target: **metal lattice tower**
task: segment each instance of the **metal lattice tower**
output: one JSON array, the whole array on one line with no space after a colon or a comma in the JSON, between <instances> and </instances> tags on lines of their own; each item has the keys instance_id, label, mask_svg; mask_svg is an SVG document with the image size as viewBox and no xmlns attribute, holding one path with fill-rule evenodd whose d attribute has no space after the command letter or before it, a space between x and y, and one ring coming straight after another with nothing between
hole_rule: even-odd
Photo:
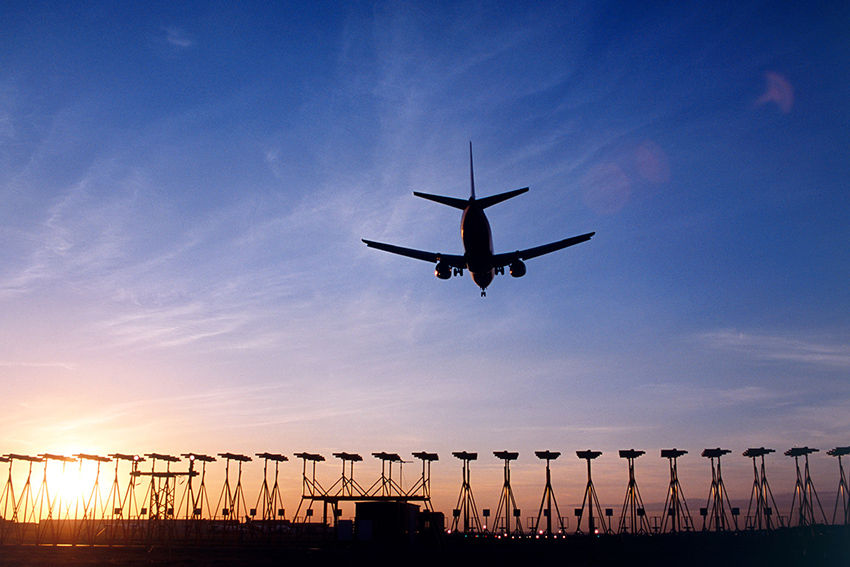
<instances>
[{"instance_id":1,"label":"metal lattice tower","mask_svg":"<svg viewBox=\"0 0 850 567\"><path fill-rule=\"evenodd\" d=\"M816 501L825 525L826 521L825 516L809 473L808 455L820 450L807 447L799 447L786 450L785 455L795 458L796 478L795 488L789 518L789 526L794 523L796 517L798 526L810 526L816 523L814 505ZM804 457L804 473L801 474L799 458Z\"/></svg>"},{"instance_id":2,"label":"metal lattice tower","mask_svg":"<svg viewBox=\"0 0 850 567\"><path fill-rule=\"evenodd\" d=\"M37 540L39 542L41 533L46 522L41 522L42 519L47 520L48 518L52 520L52 511L48 485L48 467L49 461L45 453L37 455L43 460L43 473L42 480L35 498L35 505L33 513L33 519L38 521L37 530ZM47 518L44 517L45 507L47 510Z\"/></svg>"},{"instance_id":3,"label":"metal lattice tower","mask_svg":"<svg viewBox=\"0 0 850 567\"><path fill-rule=\"evenodd\" d=\"M146 460L138 455L123 455L120 457L113 456L113 458L126 458L131 461L131 469L128 483L121 505L124 518L121 524L124 539L132 539L132 534L142 534L142 529L139 521L140 517L140 512L136 495L136 483L140 473L138 469L140 463ZM145 508L144 513L148 512Z\"/></svg>"},{"instance_id":4,"label":"metal lattice tower","mask_svg":"<svg viewBox=\"0 0 850 567\"><path fill-rule=\"evenodd\" d=\"M138 468L140 463L146 460L138 455L131 455L132 459L132 463L129 481L122 502L122 510L126 511L126 519L131 520L139 519L139 515L138 501L136 497L136 481L138 477Z\"/></svg>"},{"instance_id":5,"label":"metal lattice tower","mask_svg":"<svg viewBox=\"0 0 850 567\"><path fill-rule=\"evenodd\" d=\"M814 503L816 502L825 525L826 521L824 512L810 476L809 469L808 455L820 450L807 447L797 447L786 450L785 455L795 458L796 478L795 488L789 518L789 526L797 519L797 526L810 526L816 523ZM799 458L804 458L804 471L801 475Z\"/></svg>"},{"instance_id":6,"label":"metal lattice tower","mask_svg":"<svg viewBox=\"0 0 850 567\"><path fill-rule=\"evenodd\" d=\"M34 463L44 462L42 458L23 455L9 454L8 457L12 460L21 460L28 463L28 471L25 483L20 495L15 503L14 514L13 512L12 522L26 522L34 520L33 516L35 511L35 504L32 491L31 476L32 478L32 470Z\"/></svg>"},{"instance_id":7,"label":"metal lattice tower","mask_svg":"<svg viewBox=\"0 0 850 567\"><path fill-rule=\"evenodd\" d=\"M712 481L706 507L700 510L703 520L702 530L726 531L731 528L727 513L727 508L731 511L731 506L725 486L722 479L721 464L721 456L732 452L727 449L703 449L702 456L710 459L712 472ZM737 528L737 514L733 512L733 517Z\"/></svg>"},{"instance_id":8,"label":"metal lattice tower","mask_svg":"<svg viewBox=\"0 0 850 567\"><path fill-rule=\"evenodd\" d=\"M44 460L40 457L36 457L16 454L9 454L4 456L13 461L18 460L28 462L28 471L25 483L20 495L16 501L14 499L14 491L11 490L12 499L14 504L12 519L15 528L18 541L22 541L24 535L25 523L29 521L30 516L34 514L35 508L31 484L32 471L34 463L39 463ZM11 480L11 464L10 466L10 474L8 486L12 489Z\"/></svg>"},{"instance_id":9,"label":"metal lattice tower","mask_svg":"<svg viewBox=\"0 0 850 567\"><path fill-rule=\"evenodd\" d=\"M265 521L283 520L285 512L279 486L279 466L281 462L287 462L288 458L281 454L274 454L265 452L254 455L264 460L263 477L263 484L256 505L256 509L262 510L261 515L261 519ZM274 481L271 491L268 487L267 474L268 462L275 462ZM262 508L259 506L262 501Z\"/></svg>"},{"instance_id":10,"label":"metal lattice tower","mask_svg":"<svg viewBox=\"0 0 850 567\"><path fill-rule=\"evenodd\" d=\"M419 452L413 452L412 456L422 461L422 474L418 481L411 488L406 495L413 496L419 495L423 498L424 504L427 510L434 513L434 509L430 499L430 479L431 463L439 458L437 453ZM417 493L421 490L421 494Z\"/></svg>"},{"instance_id":11,"label":"metal lattice tower","mask_svg":"<svg viewBox=\"0 0 850 567\"><path fill-rule=\"evenodd\" d=\"M11 454L3 456L8 458L10 462L21 461L28 463L27 479L19 497L15 500L15 492L12 486L12 464L9 465L9 480L8 485L12 499L13 505L12 520L15 531L16 538L19 543L23 542L26 522L30 521L29 517L35 514L35 503L32 492L32 467L34 463L39 463L44 460L40 457L32 457L28 455L22 455Z\"/></svg>"},{"instance_id":12,"label":"metal lattice tower","mask_svg":"<svg viewBox=\"0 0 850 567\"><path fill-rule=\"evenodd\" d=\"M107 525L108 537L110 544L116 541L119 537L119 532L123 534L127 533L126 526L128 518L125 515L125 498L121 492L119 478L119 470L121 462L125 461L131 463L131 471L134 470L135 464L139 459L138 455L130 455L118 453L114 453L107 456L115 462L115 471L113 483L105 502L109 507L110 516L111 522ZM134 477L130 476L130 483L134 483Z\"/></svg>"},{"instance_id":13,"label":"metal lattice tower","mask_svg":"<svg viewBox=\"0 0 850 567\"><path fill-rule=\"evenodd\" d=\"M37 543L41 543L47 537L52 536L54 540L60 535L63 520L62 517L62 496L61 491L51 500L47 486L48 478L48 469L50 461L57 461L62 463L62 474L64 475L66 464L77 460L72 457L45 453L37 455L44 460L44 474L43 485L39 491L41 495L39 505L39 523L37 527ZM42 506L46 498L48 506L47 516L45 517ZM50 531L49 535L46 533Z\"/></svg>"},{"instance_id":14,"label":"metal lattice tower","mask_svg":"<svg viewBox=\"0 0 850 567\"><path fill-rule=\"evenodd\" d=\"M108 506L108 517L113 520L121 520L123 517L123 512L122 499L119 478L119 471L120 463L124 460L132 461L133 456L114 453L107 456L115 462L113 482L104 502L104 507Z\"/></svg>"},{"instance_id":15,"label":"metal lattice tower","mask_svg":"<svg viewBox=\"0 0 850 567\"><path fill-rule=\"evenodd\" d=\"M559 533L563 534L566 530L555 496L551 483L550 461L557 459L561 453L559 452L553 452L548 451L536 451L535 454L539 459L546 461L546 482L534 529L535 533L542 535L540 527L541 516L545 516L546 520L546 528L545 532L547 536L552 536L552 505L554 505L559 527Z\"/></svg>"},{"instance_id":16,"label":"metal lattice tower","mask_svg":"<svg viewBox=\"0 0 850 567\"><path fill-rule=\"evenodd\" d=\"M363 461L362 456L356 453L341 452L333 453L334 457L340 459L342 463L342 470L341 477L332 485L328 488L327 493L337 496L349 497L360 496L365 496L367 491L362 488L354 478L354 463ZM346 470L346 465L348 468L348 474Z\"/></svg>"},{"instance_id":17,"label":"metal lattice tower","mask_svg":"<svg viewBox=\"0 0 850 567\"><path fill-rule=\"evenodd\" d=\"M151 471L138 471L135 466L131 476L150 476L151 480L148 493L150 510L142 509L142 515L148 512L147 533L148 542L157 539L170 539L176 535L175 511L176 487L178 477L185 476L191 478L198 473L193 470L184 472L172 471L171 464L181 461L179 457L165 454L149 453L145 455L151 460ZM162 461L166 463L166 471L156 471L156 461Z\"/></svg>"},{"instance_id":18,"label":"metal lattice tower","mask_svg":"<svg viewBox=\"0 0 850 567\"><path fill-rule=\"evenodd\" d=\"M3 516L0 516L0 544L5 543L6 527L10 524L9 511L9 504L11 500L13 509L15 500L12 476L12 460L6 455L0 457L0 462L9 464L7 481L4 486L2 493L0 493L0 512Z\"/></svg>"},{"instance_id":19,"label":"metal lattice tower","mask_svg":"<svg viewBox=\"0 0 850 567\"><path fill-rule=\"evenodd\" d=\"M632 449L628 450L619 450L619 457L626 459L628 463L629 481L620 518L618 533L645 534L649 533L650 529L648 521L645 514L645 510L636 481L635 472L635 459L645 454L645 451Z\"/></svg>"},{"instance_id":20,"label":"metal lattice tower","mask_svg":"<svg viewBox=\"0 0 850 567\"><path fill-rule=\"evenodd\" d=\"M513 534L518 535L522 535L522 529L520 517L520 509L517 508L510 482L510 462L517 459L519 454L518 452L501 451L493 451L494 456L504 462L504 481L495 517L494 532L499 529L500 518L504 510L504 527L503 534L508 535ZM515 518L515 528L511 531L511 517Z\"/></svg>"},{"instance_id":21,"label":"metal lattice tower","mask_svg":"<svg viewBox=\"0 0 850 567\"><path fill-rule=\"evenodd\" d=\"M846 447L837 447L828 451L827 454L838 458L840 478L836 498L832 522L835 525L837 520L845 525L850 525L850 491L848 491L848 486L842 461L842 456L850 455L850 446ZM838 518L839 503L843 514Z\"/></svg>"},{"instance_id":22,"label":"metal lattice tower","mask_svg":"<svg viewBox=\"0 0 850 567\"><path fill-rule=\"evenodd\" d=\"M665 501L662 523L662 532L668 531L668 520L669 522L669 532L674 533L684 530L690 532L693 528L692 519L678 478L677 463L678 457L687 454L686 450L673 449L661 449L661 457L668 459L670 474L670 481Z\"/></svg>"},{"instance_id":23,"label":"metal lattice tower","mask_svg":"<svg viewBox=\"0 0 850 567\"><path fill-rule=\"evenodd\" d=\"M306 518L311 518L313 514L312 506L315 500L325 496L326 492L316 478L316 463L326 461L322 455L303 452L294 455L303 461L302 478L302 495L295 516L295 520L298 521L300 510L305 501L310 501L305 512ZM307 462L310 462L312 466L312 474L308 478L307 469ZM325 505L324 522L327 523L327 512Z\"/></svg>"},{"instance_id":24,"label":"metal lattice tower","mask_svg":"<svg viewBox=\"0 0 850 567\"><path fill-rule=\"evenodd\" d=\"M399 455L395 453L376 452L371 455L380 460L382 465L381 477L366 491L371 496L377 496L386 497L390 496L403 497L404 492L399 484L392 479L392 467L394 463L402 464L403 462Z\"/></svg>"},{"instance_id":25,"label":"metal lattice tower","mask_svg":"<svg viewBox=\"0 0 850 567\"><path fill-rule=\"evenodd\" d=\"M593 460L602 455L601 451L584 450L586 451L576 451L578 458L583 459L587 461L587 484L585 490L581 508L575 510L577 518L577 526L576 533L579 534L583 533L581 529L582 520L585 515L585 508L587 509L588 527L588 534L592 535L600 533L595 524L597 518L601 524L601 533L609 533L609 528L607 525L592 481L591 470L591 464ZM597 513L597 517L594 517L594 508Z\"/></svg>"},{"instance_id":26,"label":"metal lattice tower","mask_svg":"<svg viewBox=\"0 0 850 567\"><path fill-rule=\"evenodd\" d=\"M184 453L180 455L189 460L189 472L186 489L180 503L179 508L178 516L182 517L187 520L201 520L204 516L205 511L212 516L207 492L205 482L206 464L217 460L210 455L195 453ZM201 463L200 482L196 493L194 488L193 477L198 474L195 468L196 463Z\"/></svg>"},{"instance_id":27,"label":"metal lattice tower","mask_svg":"<svg viewBox=\"0 0 850 567\"><path fill-rule=\"evenodd\" d=\"M150 476L150 482L147 495L149 506L147 510L149 520L164 520L173 519L175 510L175 477L170 468L172 463L180 462L180 458L172 455L155 453L144 454L151 462L151 471L144 473L136 470L137 475L143 475ZM156 464L158 460L166 463L166 471L156 471Z\"/></svg>"},{"instance_id":28,"label":"metal lattice tower","mask_svg":"<svg viewBox=\"0 0 850 567\"><path fill-rule=\"evenodd\" d=\"M220 510L225 520L229 520L234 523L239 523L248 510L245 500L241 481L242 473L242 463L252 461L251 457L245 455L232 453L218 453L219 457L223 458L226 462L225 481L223 485L219 500L216 506L216 516ZM235 489L232 490L230 485L229 466L232 461L236 461L238 465L237 481Z\"/></svg>"},{"instance_id":29,"label":"metal lattice tower","mask_svg":"<svg viewBox=\"0 0 850 567\"><path fill-rule=\"evenodd\" d=\"M75 454L74 457L80 461L80 470L82 470L83 462L88 461L94 462L96 467L96 471L90 495L83 504L83 516L78 525L79 532L77 538L85 530L89 542L94 543L95 538L101 531L105 516L105 502L102 498L100 492L100 479L101 465L107 462L111 462L111 458L96 455L86 454Z\"/></svg>"},{"instance_id":30,"label":"metal lattice tower","mask_svg":"<svg viewBox=\"0 0 850 567\"><path fill-rule=\"evenodd\" d=\"M754 481L745 521L747 529L768 530L773 529L773 510L778 510L767 479L765 467L765 455L775 452L774 449L758 448L749 448L743 452L743 456L751 458L753 465ZM782 527L782 518L779 514L779 527ZM760 466L756 460L760 459Z\"/></svg>"},{"instance_id":31,"label":"metal lattice tower","mask_svg":"<svg viewBox=\"0 0 850 567\"><path fill-rule=\"evenodd\" d=\"M463 480L461 489L455 509L453 511L453 517L451 531L453 532L457 531L459 519L462 515L463 521L463 533L475 532L480 533L482 530L470 483L470 462L477 459L477 453L464 452L453 452L452 455L463 462Z\"/></svg>"}]
</instances>

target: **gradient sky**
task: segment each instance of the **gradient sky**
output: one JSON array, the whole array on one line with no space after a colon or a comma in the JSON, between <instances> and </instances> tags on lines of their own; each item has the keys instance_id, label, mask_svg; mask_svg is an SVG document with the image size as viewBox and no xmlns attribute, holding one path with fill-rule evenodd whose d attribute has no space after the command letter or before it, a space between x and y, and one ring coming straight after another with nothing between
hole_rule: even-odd
<instances>
[{"instance_id":1,"label":"gradient sky","mask_svg":"<svg viewBox=\"0 0 850 567\"><path fill-rule=\"evenodd\" d=\"M850 443L850 251L850 74L850 10L845 3L735 2L723 3L532 3L318 3L272 8L263 3L3 3L0 42L0 367L4 402L0 422L2 452L319 452L328 456L327 480L339 475L331 451L438 451L433 490L444 510L454 504L461 470L450 451L479 451L481 460L472 471L480 507L496 507L502 470L492 450L519 450L514 481L521 507L537 507L543 472L533 450L564 451L555 471L568 503L580 498L584 471L575 449L600 449L598 487L611 503L622 502L626 465L613 452L630 447L649 451L637 468L645 477L644 500L663 500L667 469L656 451L674 445L692 452L681 464L687 496L703 498L710 480L701 449L720 446L735 451L724 473L739 480L736 496L747 497L752 469L739 452L749 446L775 447L775 491L793 489L792 463L780 452L799 444L825 449ZM462 197L469 195L467 143L473 141L478 196L531 186L529 193L488 210L497 253L595 231L592 241L530 261L526 278L497 277L483 300L468 277L437 281L429 264L365 248L361 237L447 253L460 253L459 211L412 197L412 190ZM837 484L835 460L821 453L811 461L825 492ZM285 472L293 500L301 467L291 462ZM367 458L361 483L381 472Z\"/></svg>"}]
</instances>

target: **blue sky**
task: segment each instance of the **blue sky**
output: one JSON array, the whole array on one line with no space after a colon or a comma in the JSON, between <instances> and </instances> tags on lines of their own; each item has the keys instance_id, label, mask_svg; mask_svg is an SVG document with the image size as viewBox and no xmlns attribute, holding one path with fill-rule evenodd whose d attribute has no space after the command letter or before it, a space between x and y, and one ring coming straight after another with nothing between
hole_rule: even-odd
<instances>
[{"instance_id":1,"label":"blue sky","mask_svg":"<svg viewBox=\"0 0 850 567\"><path fill-rule=\"evenodd\" d=\"M612 452L632 446L654 454L644 467L662 486L667 465L654 455L661 447L727 447L809 445L825 449L850 443L848 193L850 136L848 8L840 3L790 7L784 3L594 4L354 3L269 8L263 4L4 4L0 73L0 376L5 386L2 442L5 452L260 451L439 451L444 501L454 500L458 475L450 451L520 450L517 479L527 478L533 504L541 471L531 452L545 448L569 452L569 481L580 487L583 471L572 450L590 447L605 450L614 503L621 498L622 471ZM428 264L365 248L361 237L441 252L460 252L458 211L412 197L413 190L463 197L468 194L467 143L474 144L477 193L483 196L530 185L529 193L488 210L496 251L509 251L595 230L592 241L529 262L526 278L497 277L483 300L469 278L439 281ZM498 490L502 465L490 458L481 463L483 481ZM687 465L701 494L706 464L694 456ZM834 460L822 455L812 468L831 484ZM749 479L749 463L740 457L727 474ZM775 466L788 476L790 464L777 457Z\"/></svg>"}]
</instances>

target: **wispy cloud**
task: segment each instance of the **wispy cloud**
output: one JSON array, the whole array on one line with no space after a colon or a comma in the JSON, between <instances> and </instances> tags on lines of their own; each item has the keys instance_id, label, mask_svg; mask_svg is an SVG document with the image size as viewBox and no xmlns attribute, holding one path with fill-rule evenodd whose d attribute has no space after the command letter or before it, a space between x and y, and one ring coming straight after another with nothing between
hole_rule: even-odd
<instances>
[{"instance_id":1,"label":"wispy cloud","mask_svg":"<svg viewBox=\"0 0 850 567\"><path fill-rule=\"evenodd\" d=\"M803 338L796 338L780 335L751 334L732 330L719 330L700 335L700 340L712 348L748 354L754 358L767 361L790 362L812 365L846 368L850 368L850 346L829 341L819 341Z\"/></svg>"},{"instance_id":2,"label":"wispy cloud","mask_svg":"<svg viewBox=\"0 0 850 567\"><path fill-rule=\"evenodd\" d=\"M131 396L127 398L93 402L90 395L42 396L27 403L19 403L8 411L2 420L6 423L14 423L34 439L46 444L66 443L70 440L91 444L95 442L109 446L133 445L137 449L156 440L162 430L189 436L200 426L208 431L240 424L241 428L260 427L268 415L255 415L256 410L266 414L272 414L272 400L277 399L286 386L282 384L253 384L232 386L208 386L189 393L177 393L164 396Z\"/></svg>"},{"instance_id":3,"label":"wispy cloud","mask_svg":"<svg viewBox=\"0 0 850 567\"><path fill-rule=\"evenodd\" d=\"M125 227L133 213L134 192L117 190L103 193L103 187L116 181L108 164L94 164L84 177L52 200L43 214L42 221L33 227L9 228L15 240L27 246L11 266L7 265L0 279L0 297L27 293L42 284L59 280L74 281L97 275L122 257L127 237Z\"/></svg>"},{"instance_id":4,"label":"wispy cloud","mask_svg":"<svg viewBox=\"0 0 850 567\"><path fill-rule=\"evenodd\" d=\"M183 49L191 47L196 43L185 31L178 27L172 26L168 26L162 29L164 30L166 42L175 47Z\"/></svg>"},{"instance_id":5,"label":"wispy cloud","mask_svg":"<svg viewBox=\"0 0 850 567\"><path fill-rule=\"evenodd\" d=\"M662 383L639 385L638 389L641 393L653 399L664 400L664 405L681 411L708 410L721 408L750 407L756 404L762 407L779 408L789 405L792 394L787 392L759 386L717 387L676 382L666 382Z\"/></svg>"},{"instance_id":6,"label":"wispy cloud","mask_svg":"<svg viewBox=\"0 0 850 567\"><path fill-rule=\"evenodd\" d=\"M69 370L73 370L76 368L76 364L68 362L38 362L18 361L0 360L0 367L5 368L53 368Z\"/></svg>"},{"instance_id":7,"label":"wispy cloud","mask_svg":"<svg viewBox=\"0 0 850 567\"><path fill-rule=\"evenodd\" d=\"M137 167L129 170L119 165L120 160L96 160L78 181L58 191L40 211L41 222L5 228L19 248L0 269L0 298L34 297L71 292L79 299L95 298L99 306L87 312L97 318L93 328L115 346L144 347L176 347L230 336L241 348L266 346L280 336L260 325L256 338L250 333L250 324L269 319L271 305L279 305L281 298L292 297L300 286L309 285L317 262L309 250L311 233L335 206L322 200L320 206L288 208L288 204L259 202L252 197L190 217L174 217L169 196L160 193ZM298 244L294 254L306 254L298 270L293 270L293 252L284 250L292 243Z\"/></svg>"},{"instance_id":8,"label":"wispy cloud","mask_svg":"<svg viewBox=\"0 0 850 567\"><path fill-rule=\"evenodd\" d=\"M208 307L200 303L188 303L164 309L153 309L149 308L125 314L103 323L103 327L116 338L116 346L125 346L142 345L164 347L176 347L227 334L235 331L241 326L238 317L225 315L210 315Z\"/></svg>"},{"instance_id":9,"label":"wispy cloud","mask_svg":"<svg viewBox=\"0 0 850 567\"><path fill-rule=\"evenodd\" d=\"M14 120L13 111L16 104L17 89L15 87L13 82L7 79L0 79L0 140L7 141L14 139L16 131Z\"/></svg>"}]
</instances>

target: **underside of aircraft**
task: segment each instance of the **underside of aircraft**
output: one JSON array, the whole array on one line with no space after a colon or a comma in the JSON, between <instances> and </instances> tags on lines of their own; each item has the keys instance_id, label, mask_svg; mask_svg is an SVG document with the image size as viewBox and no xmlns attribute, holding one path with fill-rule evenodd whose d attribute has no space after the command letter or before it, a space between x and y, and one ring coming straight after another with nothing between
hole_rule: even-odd
<instances>
[{"instance_id":1,"label":"underside of aircraft","mask_svg":"<svg viewBox=\"0 0 850 567\"><path fill-rule=\"evenodd\" d=\"M524 261L589 240L596 232L591 232L527 249L497 254L493 254L492 233L484 209L528 191L527 187L477 199L475 193L474 177L472 157L472 146L470 141L470 198L466 199L415 192L415 196L430 200L462 210L461 235L464 250L464 254L447 254L431 252L362 239L367 246L388 252L433 263L435 264L435 277L446 280L454 276L462 276L465 269L469 271L473 282L480 287L482 297L486 295L486 288L497 274L503 274L507 266L512 277L522 277L527 273Z\"/></svg>"}]
</instances>

